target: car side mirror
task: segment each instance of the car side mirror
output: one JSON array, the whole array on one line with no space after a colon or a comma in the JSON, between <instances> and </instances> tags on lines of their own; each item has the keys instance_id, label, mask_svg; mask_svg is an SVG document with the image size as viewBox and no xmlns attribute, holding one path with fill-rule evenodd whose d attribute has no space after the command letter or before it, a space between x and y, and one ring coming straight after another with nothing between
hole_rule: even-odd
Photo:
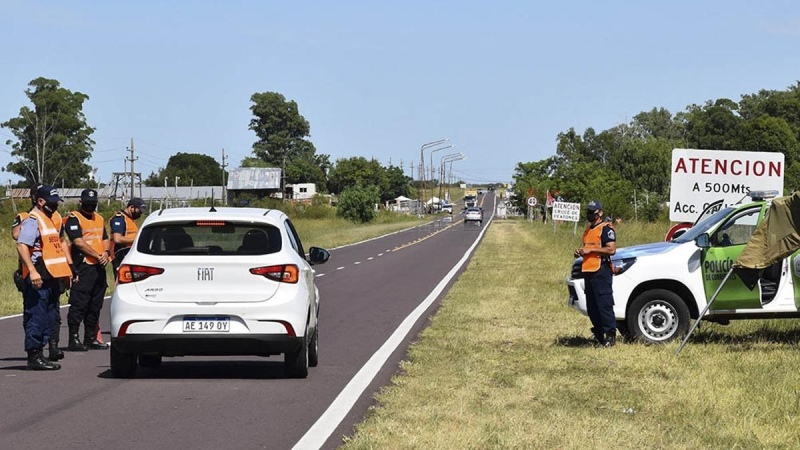
<instances>
[{"instance_id":1,"label":"car side mirror","mask_svg":"<svg viewBox=\"0 0 800 450\"><path fill-rule=\"evenodd\" d=\"M309 261L312 265L323 264L329 260L330 256L330 252L324 249L317 247L311 247L309 250Z\"/></svg>"},{"instance_id":2,"label":"car side mirror","mask_svg":"<svg viewBox=\"0 0 800 450\"><path fill-rule=\"evenodd\" d=\"M701 248L705 249L710 247L710 239L708 233L704 233L695 238L695 242L698 247Z\"/></svg>"}]
</instances>

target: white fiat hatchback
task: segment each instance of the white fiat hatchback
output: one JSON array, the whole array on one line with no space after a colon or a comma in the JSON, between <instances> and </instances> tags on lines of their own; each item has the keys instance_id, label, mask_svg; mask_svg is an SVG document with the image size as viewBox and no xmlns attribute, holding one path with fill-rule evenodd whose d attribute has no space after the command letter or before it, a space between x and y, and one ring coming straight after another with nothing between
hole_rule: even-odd
<instances>
[{"instance_id":1,"label":"white fiat hatchback","mask_svg":"<svg viewBox=\"0 0 800 450\"><path fill-rule=\"evenodd\" d=\"M315 285L312 265L325 263L331 255L324 249L311 247L307 257L296 230L287 216L279 210L248 208L167 208L153 212L144 222L132 247L122 262L110 304L111 328L110 364L114 377L128 378L135 376L138 367L159 367L163 357L194 355L250 355L265 356L284 354L284 367L287 377L307 377L309 366L316 366L318 361L318 328L319 294Z\"/></svg>"}]
</instances>

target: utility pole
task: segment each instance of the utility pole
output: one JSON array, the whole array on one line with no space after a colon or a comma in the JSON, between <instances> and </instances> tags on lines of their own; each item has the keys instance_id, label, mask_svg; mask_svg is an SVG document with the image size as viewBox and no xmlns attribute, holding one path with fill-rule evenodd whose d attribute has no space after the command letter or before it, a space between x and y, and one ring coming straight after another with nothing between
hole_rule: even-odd
<instances>
[{"instance_id":1,"label":"utility pole","mask_svg":"<svg viewBox=\"0 0 800 450\"><path fill-rule=\"evenodd\" d=\"M286 158L284 155L283 160L282 172L281 183L281 191L282 189L281 196L282 202L284 202L286 198Z\"/></svg>"},{"instance_id":2,"label":"utility pole","mask_svg":"<svg viewBox=\"0 0 800 450\"><path fill-rule=\"evenodd\" d=\"M135 178L134 163L137 158L134 155L134 140L135 139L131 138L131 144L129 150L131 155L128 160L131 162L130 169L130 177L131 185L130 198L135 197Z\"/></svg>"},{"instance_id":3,"label":"utility pole","mask_svg":"<svg viewBox=\"0 0 800 450\"><path fill-rule=\"evenodd\" d=\"M222 162L221 166L222 170L222 191L223 205L227 205L227 197L226 180L226 176L227 158L224 148L222 150Z\"/></svg>"}]
</instances>

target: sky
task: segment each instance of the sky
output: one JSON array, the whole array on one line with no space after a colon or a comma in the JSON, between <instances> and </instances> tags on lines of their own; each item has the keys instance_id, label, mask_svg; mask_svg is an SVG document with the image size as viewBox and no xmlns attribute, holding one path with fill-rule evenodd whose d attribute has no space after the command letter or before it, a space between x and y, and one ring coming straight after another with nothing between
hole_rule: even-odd
<instances>
[{"instance_id":1,"label":"sky","mask_svg":"<svg viewBox=\"0 0 800 450\"><path fill-rule=\"evenodd\" d=\"M296 103L311 127L310 139L320 154L330 155L331 160L361 156L403 168L406 174L417 178L422 144L447 138L452 147L433 153L434 166L439 167L442 156L460 152L467 158L453 164L454 177L471 183L510 182L517 163L542 160L555 154L557 134L573 127L581 133L589 126L599 132L632 119L637 113L661 106L674 113L709 100L740 97L764 89L783 90L800 80L800 2L790 1L558 1L304 1L151 1L121 2L0 0L0 123L18 115L21 107L30 105L24 92L29 82L39 76L58 80L62 87L90 96L83 109L95 143L90 165L97 168L99 182L111 182L112 172L123 172L133 138L137 169L144 177L164 166L176 152L208 154L221 162L222 148L228 156L229 170L250 155L257 135L248 128L252 93L277 92ZM0 167L12 160L9 129L0 129ZM20 178L6 171L0 172L2 185ZM430 150L425 151L426 166L430 166Z\"/></svg>"}]
</instances>

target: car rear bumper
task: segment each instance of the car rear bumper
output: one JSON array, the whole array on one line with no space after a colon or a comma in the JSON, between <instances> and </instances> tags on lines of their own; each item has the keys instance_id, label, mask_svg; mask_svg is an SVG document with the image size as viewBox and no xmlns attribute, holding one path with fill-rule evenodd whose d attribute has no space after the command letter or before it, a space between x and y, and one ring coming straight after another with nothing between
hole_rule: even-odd
<instances>
[{"instance_id":1,"label":"car rear bumper","mask_svg":"<svg viewBox=\"0 0 800 450\"><path fill-rule=\"evenodd\" d=\"M122 353L141 353L158 354L162 356L181 356L200 355L227 356L244 355L267 356L300 350L302 343L303 337L293 337L286 335L266 335L262 334L242 335L179 335L137 334L118 338L112 337L110 344Z\"/></svg>"}]
</instances>

